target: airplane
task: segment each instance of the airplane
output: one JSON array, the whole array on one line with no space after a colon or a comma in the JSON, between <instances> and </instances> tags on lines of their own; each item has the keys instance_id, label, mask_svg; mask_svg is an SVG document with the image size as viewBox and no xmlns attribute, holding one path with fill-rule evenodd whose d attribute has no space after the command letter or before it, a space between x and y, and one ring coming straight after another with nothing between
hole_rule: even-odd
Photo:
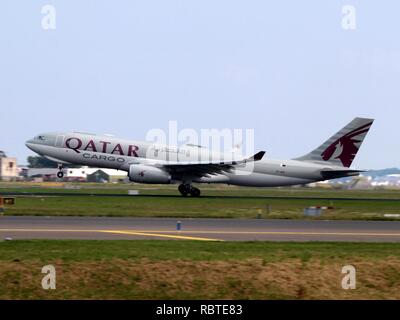
<instances>
[{"instance_id":1,"label":"airplane","mask_svg":"<svg viewBox=\"0 0 400 320\"><path fill-rule=\"evenodd\" d=\"M220 183L240 186L269 187L298 185L344 177L355 176L364 171L350 168L355 157L374 120L366 118L355 118L343 128L311 152L299 157L289 160L277 160L265 158L265 151L261 151L250 157L237 158L196 145L186 145L180 146L160 145L149 142L130 141L112 137L108 135L100 135L77 132L56 132L40 134L26 142L27 147L38 154L58 163L59 171L56 177L63 178L63 164L74 164L117 169L126 171L130 181L138 183L161 184L179 183L178 189L182 196L199 197L201 192L193 183Z\"/></svg>"}]
</instances>

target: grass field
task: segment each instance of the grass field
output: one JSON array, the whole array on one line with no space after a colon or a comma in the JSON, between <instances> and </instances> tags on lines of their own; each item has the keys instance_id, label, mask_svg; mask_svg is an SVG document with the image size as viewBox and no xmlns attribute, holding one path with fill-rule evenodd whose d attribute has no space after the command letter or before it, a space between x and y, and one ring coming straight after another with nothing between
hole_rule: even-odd
<instances>
[{"instance_id":1,"label":"grass field","mask_svg":"<svg viewBox=\"0 0 400 320\"><path fill-rule=\"evenodd\" d=\"M395 190L341 190L306 188L245 188L226 186L215 186L203 185L202 189L204 197L198 198L183 198L179 196L175 186L152 186L117 184L48 184L0 183L0 193L18 193L16 205L8 207L6 211L6 215L70 215L93 216L130 216L153 217L196 217L241 218L254 218L259 214L266 218L304 218L303 211L305 207L318 205L323 206L333 206L334 210L327 210L322 216L312 219L345 219L388 220L392 218L385 218L384 214L400 213L400 192ZM139 190L140 194L145 196L120 197L116 195L126 195L129 189ZM56 196L60 193L68 193L76 196ZM35 196L24 196L24 193L35 193ZM95 196L108 193L107 197ZM331 200L315 198L336 198ZM362 200L369 198L377 201ZM295 197L304 197L304 199L296 199ZM52 193L46 196L42 193ZM294 197L289 199L280 197ZM277 197L273 199L267 197Z\"/></svg>"},{"instance_id":2,"label":"grass field","mask_svg":"<svg viewBox=\"0 0 400 320\"><path fill-rule=\"evenodd\" d=\"M151 240L131 241L20 240L0 242L0 299L400 299L400 244L370 243L331 243L225 242L161 241ZM311 205L325 205L335 207L316 219L384 219L383 213L400 213L399 192L387 190L365 191L312 189L308 188L243 188L224 186L202 186L203 198L183 198L177 195L176 186L151 186L116 184L53 184L0 183L0 194L17 193L16 205L6 207L6 215L71 215L96 216L187 217L255 218L259 214L266 218L304 218L302 213L304 208ZM41 288L41 267L50 264L55 265L57 273L57 289L48 291ZM353 264L357 271L357 290L342 290L342 266ZM141 196L123 197L131 189L139 190ZM25 193L35 193L31 197ZM66 196L59 193L72 194Z\"/></svg>"},{"instance_id":3,"label":"grass field","mask_svg":"<svg viewBox=\"0 0 400 320\"><path fill-rule=\"evenodd\" d=\"M0 299L400 299L400 244L331 243L278 243L264 242L222 243L178 241L52 241L37 240L0 242ZM41 286L41 267L53 263L57 273L57 290L43 290ZM342 276L342 266L351 264L356 267L356 290L343 290L341 286Z\"/></svg>"}]
</instances>

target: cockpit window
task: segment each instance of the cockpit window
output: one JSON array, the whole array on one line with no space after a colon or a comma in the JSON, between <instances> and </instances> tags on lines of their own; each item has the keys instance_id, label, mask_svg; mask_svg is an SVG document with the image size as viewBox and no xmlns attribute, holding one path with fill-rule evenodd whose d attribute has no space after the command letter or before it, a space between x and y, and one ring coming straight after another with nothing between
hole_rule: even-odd
<instances>
[{"instance_id":1,"label":"cockpit window","mask_svg":"<svg viewBox=\"0 0 400 320\"><path fill-rule=\"evenodd\" d=\"M37 140L39 140L44 141L45 139L46 138L42 135L40 135L34 138Z\"/></svg>"}]
</instances>

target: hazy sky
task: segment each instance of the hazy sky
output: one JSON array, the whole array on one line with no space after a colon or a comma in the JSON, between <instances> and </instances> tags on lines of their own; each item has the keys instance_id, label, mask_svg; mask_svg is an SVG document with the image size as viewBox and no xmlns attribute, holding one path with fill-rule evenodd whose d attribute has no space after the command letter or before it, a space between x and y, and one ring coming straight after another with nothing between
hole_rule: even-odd
<instances>
[{"instance_id":1,"label":"hazy sky","mask_svg":"<svg viewBox=\"0 0 400 320\"><path fill-rule=\"evenodd\" d=\"M154 128L167 128L168 120L177 120L180 129L187 128L254 128L257 149L265 149L269 158L290 158L302 155L318 145L356 116L373 117L376 121L353 165L362 168L400 167L400 35L400 1L311 0L295 1L172 0L112 1L51 1L1 0L0 5L0 146L8 155L18 157L19 163L26 163L25 158L32 154L23 143L37 133L58 130L76 130L101 133L111 133L125 138L144 139L148 130ZM56 10L56 30L42 29L42 6L52 4ZM342 29L343 5L353 5L356 11L356 30Z\"/></svg>"}]
</instances>

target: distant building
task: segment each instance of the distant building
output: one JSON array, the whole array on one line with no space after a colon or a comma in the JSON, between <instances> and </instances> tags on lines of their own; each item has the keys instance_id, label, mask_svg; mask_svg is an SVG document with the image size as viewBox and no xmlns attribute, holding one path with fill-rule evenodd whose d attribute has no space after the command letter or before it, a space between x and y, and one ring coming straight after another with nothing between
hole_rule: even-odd
<instances>
[{"instance_id":1,"label":"distant building","mask_svg":"<svg viewBox=\"0 0 400 320\"><path fill-rule=\"evenodd\" d=\"M116 182L124 180L127 176L127 172L114 169L97 168L85 167L79 168L69 168L64 170L64 179L68 181L77 181L98 182Z\"/></svg>"},{"instance_id":2,"label":"distant building","mask_svg":"<svg viewBox=\"0 0 400 320\"><path fill-rule=\"evenodd\" d=\"M86 167L79 168L63 168L64 176L63 181L78 182L116 182L123 181L127 179L127 172L113 169L94 168ZM58 180L57 177L58 168L30 168L27 172L27 178L32 179L41 179L44 181L51 181Z\"/></svg>"},{"instance_id":3,"label":"distant building","mask_svg":"<svg viewBox=\"0 0 400 320\"><path fill-rule=\"evenodd\" d=\"M51 181L56 180L57 176L58 169L56 168L29 168L26 173L26 177L33 180L40 181Z\"/></svg>"},{"instance_id":4,"label":"distant building","mask_svg":"<svg viewBox=\"0 0 400 320\"><path fill-rule=\"evenodd\" d=\"M360 189L358 190L365 189L370 189L371 187L371 182L370 184L371 178L371 177L362 176L360 175L361 176L356 176L352 177L350 181L346 184L346 187L349 189Z\"/></svg>"},{"instance_id":5,"label":"distant building","mask_svg":"<svg viewBox=\"0 0 400 320\"><path fill-rule=\"evenodd\" d=\"M87 167L82 167L80 168L66 168L63 170L64 174L64 180L67 181L75 181L79 182L79 181L83 182L86 181L87 176L89 172L93 172L94 168L93 170Z\"/></svg>"},{"instance_id":6,"label":"distant building","mask_svg":"<svg viewBox=\"0 0 400 320\"><path fill-rule=\"evenodd\" d=\"M18 177L17 158L7 157L4 151L0 151L0 180L7 181L9 181L16 180Z\"/></svg>"},{"instance_id":7,"label":"distant building","mask_svg":"<svg viewBox=\"0 0 400 320\"><path fill-rule=\"evenodd\" d=\"M90 182L121 182L127 180L127 174L126 172L113 169L99 169L87 175L87 181Z\"/></svg>"},{"instance_id":8,"label":"distant building","mask_svg":"<svg viewBox=\"0 0 400 320\"><path fill-rule=\"evenodd\" d=\"M20 179L25 179L27 178L27 174L29 169L29 167L22 165L18 165L18 170L17 168L18 174Z\"/></svg>"}]
</instances>

